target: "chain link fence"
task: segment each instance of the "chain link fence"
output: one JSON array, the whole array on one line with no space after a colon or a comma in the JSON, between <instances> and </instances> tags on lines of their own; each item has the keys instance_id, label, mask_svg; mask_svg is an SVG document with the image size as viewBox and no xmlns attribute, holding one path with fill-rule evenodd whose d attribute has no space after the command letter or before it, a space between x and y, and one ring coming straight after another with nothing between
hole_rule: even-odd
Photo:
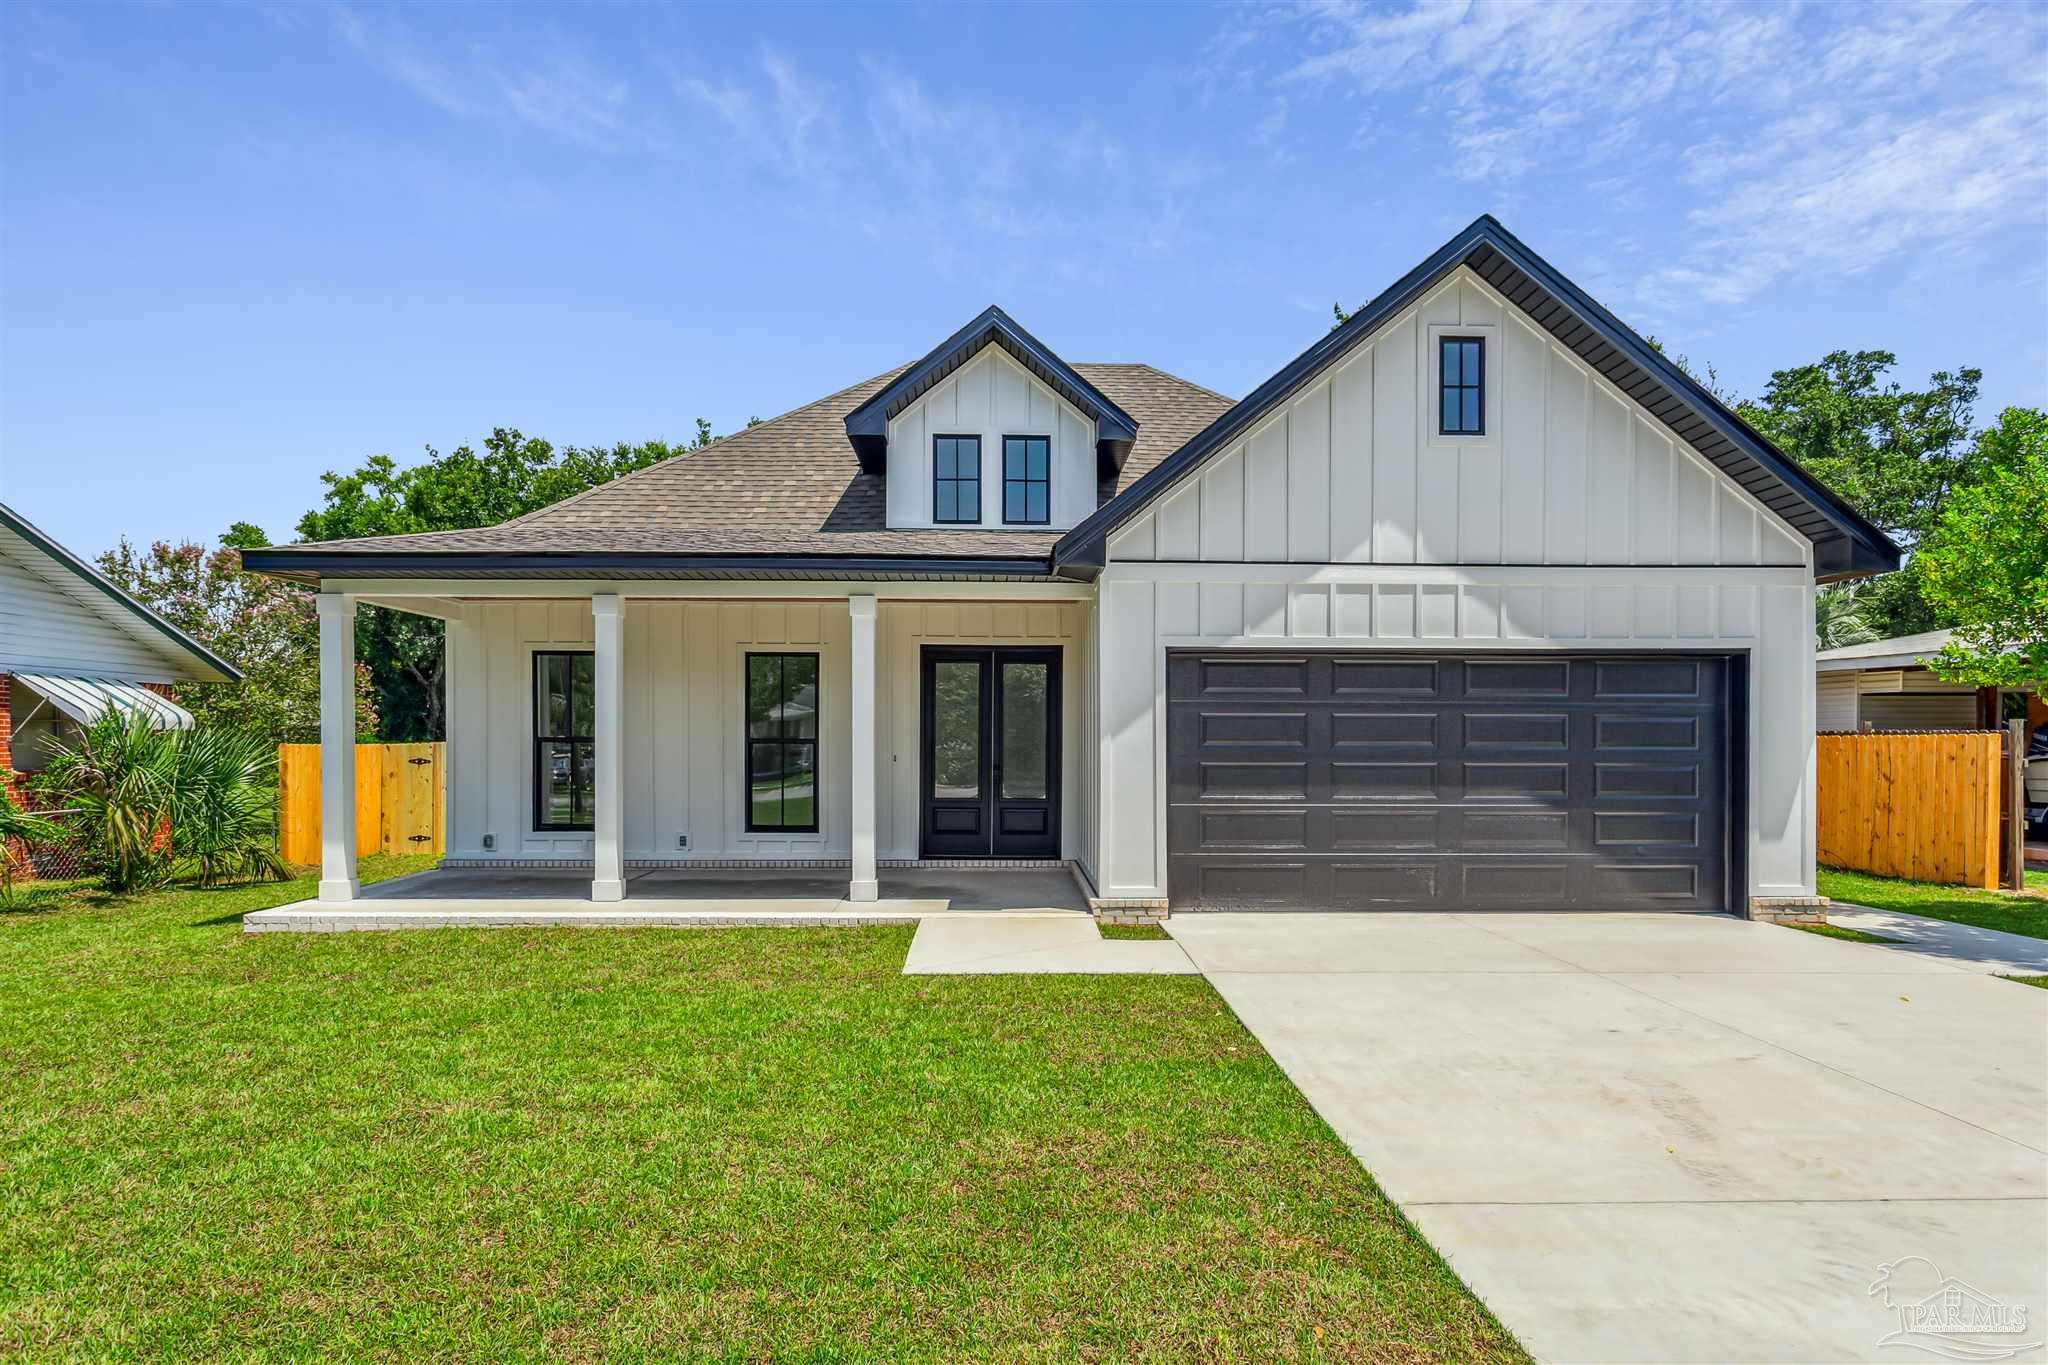
<instances>
[{"instance_id":1,"label":"chain link fence","mask_svg":"<svg viewBox=\"0 0 2048 1365\"><path fill-rule=\"evenodd\" d=\"M4 858L15 907L68 895L92 876L84 853L69 839L39 841L31 845L19 839L0 840L0 856ZM46 807L35 800L33 793L17 787L13 794L25 810L45 818L58 819L77 813L69 809Z\"/></svg>"}]
</instances>

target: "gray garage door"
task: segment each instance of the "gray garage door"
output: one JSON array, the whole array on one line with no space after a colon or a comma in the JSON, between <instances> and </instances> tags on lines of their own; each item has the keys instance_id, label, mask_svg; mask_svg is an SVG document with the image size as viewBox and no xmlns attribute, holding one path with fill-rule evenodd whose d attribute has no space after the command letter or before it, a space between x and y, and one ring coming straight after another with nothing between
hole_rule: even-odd
<instances>
[{"instance_id":1,"label":"gray garage door","mask_svg":"<svg viewBox=\"0 0 2048 1365\"><path fill-rule=\"evenodd\" d=\"M1169 656L1169 893L1174 910L1657 909L1716 912L1728 908L1731 789L1731 660L1710 656L1449 657L1244 652L1176 652Z\"/></svg>"}]
</instances>

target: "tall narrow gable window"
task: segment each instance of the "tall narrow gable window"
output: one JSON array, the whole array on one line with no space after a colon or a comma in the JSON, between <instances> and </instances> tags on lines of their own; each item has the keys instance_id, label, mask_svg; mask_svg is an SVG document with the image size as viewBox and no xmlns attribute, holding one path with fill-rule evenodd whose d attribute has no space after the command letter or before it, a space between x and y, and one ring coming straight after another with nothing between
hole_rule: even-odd
<instances>
[{"instance_id":1,"label":"tall narrow gable window","mask_svg":"<svg viewBox=\"0 0 2048 1365\"><path fill-rule=\"evenodd\" d=\"M813 653L748 653L745 658L746 777L748 785L746 827L749 832L817 832L819 656Z\"/></svg>"},{"instance_id":2,"label":"tall narrow gable window","mask_svg":"<svg viewBox=\"0 0 2048 1365\"><path fill-rule=\"evenodd\" d=\"M1003 519L1006 524L1040 525L1049 523L1049 438L1042 436L1004 436Z\"/></svg>"},{"instance_id":3,"label":"tall narrow gable window","mask_svg":"<svg viewBox=\"0 0 2048 1365\"><path fill-rule=\"evenodd\" d=\"M980 522L980 479L981 445L979 436L939 435L934 438L934 492L933 521L937 524L975 524Z\"/></svg>"},{"instance_id":4,"label":"tall narrow gable window","mask_svg":"<svg viewBox=\"0 0 2048 1365\"><path fill-rule=\"evenodd\" d=\"M594 827L594 656L591 652L538 651L533 654L535 685L534 730L534 826L536 830L589 831Z\"/></svg>"},{"instance_id":5,"label":"tall narrow gable window","mask_svg":"<svg viewBox=\"0 0 2048 1365\"><path fill-rule=\"evenodd\" d=\"M1439 338L1439 435L1484 435L1484 344L1482 338L1446 336Z\"/></svg>"}]
</instances>

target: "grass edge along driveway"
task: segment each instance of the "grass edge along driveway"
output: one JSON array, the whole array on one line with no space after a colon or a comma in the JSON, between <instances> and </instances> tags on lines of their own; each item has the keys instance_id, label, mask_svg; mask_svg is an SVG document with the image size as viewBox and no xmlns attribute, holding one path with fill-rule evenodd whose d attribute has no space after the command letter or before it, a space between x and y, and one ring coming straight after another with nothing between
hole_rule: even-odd
<instances>
[{"instance_id":1,"label":"grass edge along driveway","mask_svg":"<svg viewBox=\"0 0 2048 1365\"><path fill-rule=\"evenodd\" d=\"M479 1359L671 1354L725 1358L1224 1358L1521 1360L1519 1349L1404 1220L1201 978L903 978L908 930L462 930L243 936L239 914L310 894L305 882L0 913L0 1170L0 1356L429 1355ZM365 879L418 865L365 859Z\"/></svg>"},{"instance_id":2,"label":"grass edge along driveway","mask_svg":"<svg viewBox=\"0 0 2048 1365\"><path fill-rule=\"evenodd\" d=\"M1994 891L1883 878L1859 872L1823 867L1817 870L1819 895L1869 908L1917 915L2048 940L2048 894L2048 875L2035 870L2027 873L2028 893Z\"/></svg>"}]
</instances>

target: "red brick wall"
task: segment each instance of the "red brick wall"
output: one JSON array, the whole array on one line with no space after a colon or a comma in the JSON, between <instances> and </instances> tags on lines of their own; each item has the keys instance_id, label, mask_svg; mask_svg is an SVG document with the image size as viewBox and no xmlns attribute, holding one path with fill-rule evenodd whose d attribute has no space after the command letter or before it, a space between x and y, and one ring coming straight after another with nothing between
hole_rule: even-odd
<instances>
[{"instance_id":1,"label":"red brick wall","mask_svg":"<svg viewBox=\"0 0 2048 1365\"><path fill-rule=\"evenodd\" d=\"M0 673L0 784L19 800L11 753L12 706L10 674ZM34 875L28 867L24 849L12 841L0 841L0 858L12 863L15 876Z\"/></svg>"}]
</instances>

